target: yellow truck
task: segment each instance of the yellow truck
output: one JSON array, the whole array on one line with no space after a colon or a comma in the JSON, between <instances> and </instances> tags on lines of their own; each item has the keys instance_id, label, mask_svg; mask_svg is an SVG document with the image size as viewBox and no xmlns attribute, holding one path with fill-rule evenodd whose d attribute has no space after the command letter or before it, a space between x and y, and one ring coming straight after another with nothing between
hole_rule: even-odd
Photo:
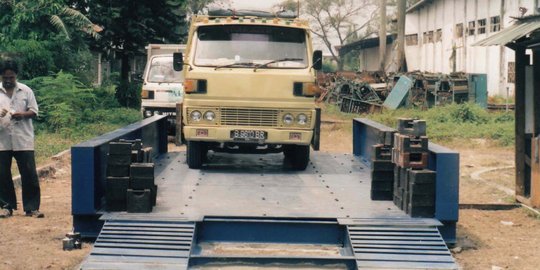
<instances>
[{"instance_id":1,"label":"yellow truck","mask_svg":"<svg viewBox=\"0 0 540 270\"><path fill-rule=\"evenodd\" d=\"M296 170L304 170L309 163L310 145L317 151L319 147L320 112L315 103L313 97L320 92L316 82L316 71L322 68L322 52L313 50L308 22L292 16L250 11L229 11L221 10L204 15L197 15L192 18L185 54L176 52L172 57L175 70L184 70L183 132L187 143L187 163L190 168L200 168L207 161L206 157L209 150L236 153L285 153L284 166Z\"/></svg>"}]
</instances>

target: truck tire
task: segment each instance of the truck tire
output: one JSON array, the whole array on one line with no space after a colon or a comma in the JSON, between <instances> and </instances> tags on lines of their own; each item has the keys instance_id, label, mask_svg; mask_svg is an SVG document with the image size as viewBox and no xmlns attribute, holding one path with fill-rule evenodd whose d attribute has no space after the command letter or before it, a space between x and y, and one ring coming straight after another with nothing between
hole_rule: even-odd
<instances>
[{"instance_id":1,"label":"truck tire","mask_svg":"<svg viewBox=\"0 0 540 270\"><path fill-rule=\"evenodd\" d=\"M310 152L310 145L288 145L284 150L285 159L289 162L290 168L294 170L305 170L309 162Z\"/></svg>"},{"instance_id":2,"label":"truck tire","mask_svg":"<svg viewBox=\"0 0 540 270\"><path fill-rule=\"evenodd\" d=\"M207 149L203 142L195 141L188 141L187 144L187 163L189 168L194 169L200 169L202 166L203 162L205 159L207 153Z\"/></svg>"}]
</instances>

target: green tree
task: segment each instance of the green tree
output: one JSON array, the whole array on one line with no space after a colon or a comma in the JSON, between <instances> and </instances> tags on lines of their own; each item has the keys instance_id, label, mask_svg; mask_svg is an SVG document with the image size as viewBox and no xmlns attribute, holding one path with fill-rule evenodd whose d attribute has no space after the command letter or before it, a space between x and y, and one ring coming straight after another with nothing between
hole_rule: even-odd
<instances>
[{"instance_id":1,"label":"green tree","mask_svg":"<svg viewBox=\"0 0 540 270\"><path fill-rule=\"evenodd\" d=\"M184 0L133 0L129 1L109 0L92 0L77 4L85 4L89 11L88 15L92 21L101 26L105 29L100 33L101 37L93 45L107 55L121 60L120 75L121 83L118 89L119 102L125 106L135 102L124 100L129 97L137 98L129 93L130 60L135 56L144 54L144 47L150 43L180 43L185 35L185 16Z\"/></svg>"},{"instance_id":2,"label":"green tree","mask_svg":"<svg viewBox=\"0 0 540 270\"><path fill-rule=\"evenodd\" d=\"M45 40L60 34L69 40L73 32L83 32L97 38L101 28L93 24L85 15L68 4L67 0L0 0L0 8L2 12L0 19L1 26L0 31L0 41L19 39L26 39Z\"/></svg>"},{"instance_id":3,"label":"green tree","mask_svg":"<svg viewBox=\"0 0 540 270\"><path fill-rule=\"evenodd\" d=\"M338 64L338 69L343 69L343 61L337 54L334 49L335 46L343 46L351 36L356 35L361 39L365 38L377 32L376 29L377 7L376 3L372 0L303 0L301 13L307 15L311 23L312 32L323 41L324 44L331 53L333 58ZM365 18L359 25L358 18ZM349 30L354 28L354 32Z\"/></svg>"}]
</instances>

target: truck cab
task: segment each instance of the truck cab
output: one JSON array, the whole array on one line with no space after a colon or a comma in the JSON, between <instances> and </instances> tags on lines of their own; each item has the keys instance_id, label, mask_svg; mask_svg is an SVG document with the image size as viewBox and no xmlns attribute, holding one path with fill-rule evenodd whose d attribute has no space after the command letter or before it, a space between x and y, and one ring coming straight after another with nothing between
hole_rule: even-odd
<instances>
[{"instance_id":1,"label":"truck cab","mask_svg":"<svg viewBox=\"0 0 540 270\"><path fill-rule=\"evenodd\" d=\"M173 53L178 52L183 52L185 49L185 45L171 44L151 44L146 47L147 51L147 62L143 76L143 83L141 95L141 110L145 119L156 114L163 115L168 115L169 128L167 132L174 135L176 122L176 103L182 103L184 94L183 84L184 80L184 73L173 70Z\"/></svg>"},{"instance_id":2,"label":"truck cab","mask_svg":"<svg viewBox=\"0 0 540 270\"><path fill-rule=\"evenodd\" d=\"M320 126L320 110L315 106L314 97L320 91L315 81L316 70L321 68L322 55L320 51L313 51L308 23L292 16L282 17L273 14L261 12L233 12L222 11L214 14L193 16L185 55L175 54L175 70L183 69L185 78L184 85L185 95L183 107L183 131L187 146L187 162L190 168L200 168L206 160L208 150L238 153L268 153L283 152L285 157L284 165L297 170L304 170L309 162L310 144L317 151Z\"/></svg>"}]
</instances>

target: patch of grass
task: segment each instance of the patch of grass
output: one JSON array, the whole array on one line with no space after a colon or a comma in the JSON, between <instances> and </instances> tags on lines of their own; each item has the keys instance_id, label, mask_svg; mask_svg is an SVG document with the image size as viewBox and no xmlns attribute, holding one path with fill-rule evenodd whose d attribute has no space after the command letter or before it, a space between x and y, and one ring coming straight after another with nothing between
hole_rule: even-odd
<instances>
[{"instance_id":1,"label":"patch of grass","mask_svg":"<svg viewBox=\"0 0 540 270\"><path fill-rule=\"evenodd\" d=\"M439 143L451 142L455 140L470 139L485 139L494 141L499 146L514 146L514 117L513 113L498 112L489 112L474 104L466 103L464 104L453 104L445 106L434 107L427 110L413 109L384 110L382 113L361 115L355 114L349 114L340 112L338 107L334 105L327 105L323 113L344 120L351 120L354 118L365 117L381 123L390 127L396 127L398 118L413 118L427 120L427 134L432 141Z\"/></svg>"}]
</instances>

